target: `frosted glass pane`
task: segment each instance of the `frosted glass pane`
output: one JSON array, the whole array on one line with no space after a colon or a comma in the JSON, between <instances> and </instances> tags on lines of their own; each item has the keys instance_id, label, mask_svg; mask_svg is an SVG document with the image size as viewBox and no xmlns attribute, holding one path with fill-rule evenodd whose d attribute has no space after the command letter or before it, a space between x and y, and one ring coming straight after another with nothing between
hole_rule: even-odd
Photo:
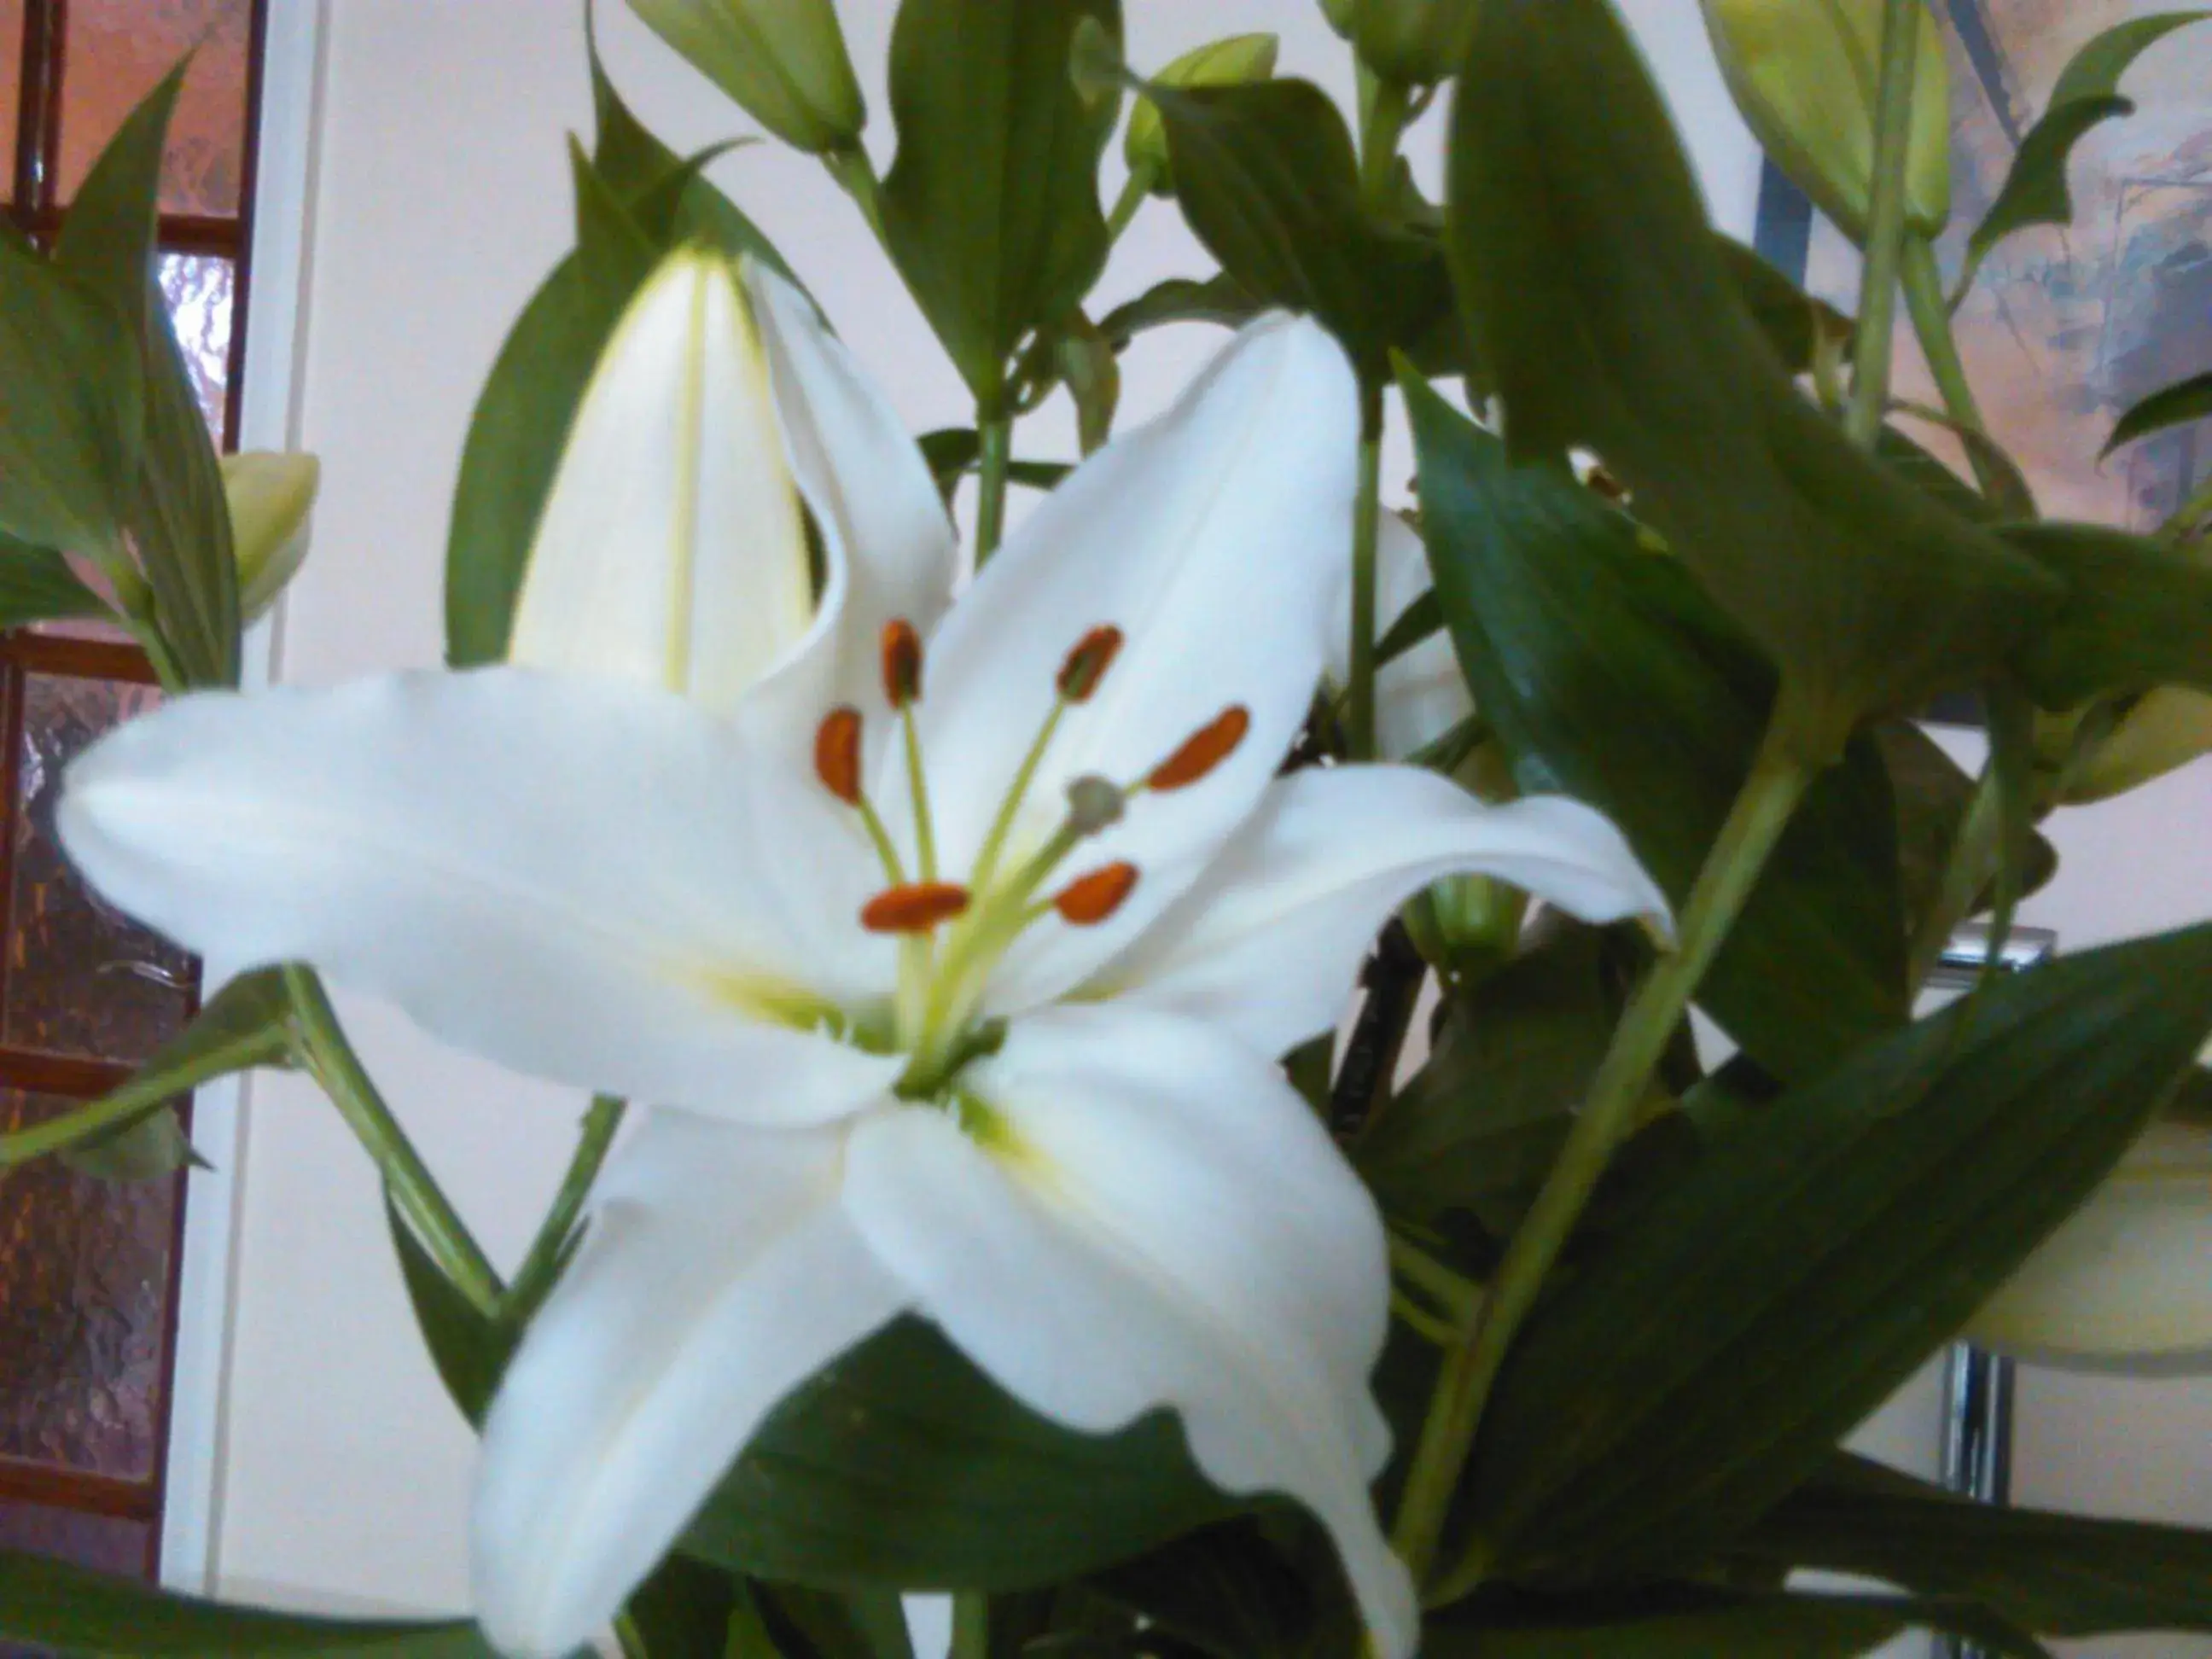
<instances>
[{"instance_id":1,"label":"frosted glass pane","mask_svg":"<svg viewBox=\"0 0 2212 1659\"><path fill-rule=\"evenodd\" d=\"M220 447L225 434L226 400L233 316L234 271L232 262L222 257L166 253L160 259L160 283L200 405Z\"/></svg>"},{"instance_id":2,"label":"frosted glass pane","mask_svg":"<svg viewBox=\"0 0 2212 1659\"><path fill-rule=\"evenodd\" d=\"M159 693L148 686L34 673L26 678L21 811L15 830L15 871L9 935L6 994L0 1009L0 1040L16 1046L115 1060L141 1060L182 1025L197 972L193 959L94 896L68 866L52 829L62 768L97 736L158 702Z\"/></svg>"},{"instance_id":3,"label":"frosted glass pane","mask_svg":"<svg viewBox=\"0 0 2212 1659\"><path fill-rule=\"evenodd\" d=\"M59 167L60 198L68 201L126 114L191 47L200 48L183 88L169 135L161 204L166 213L234 218L240 210L251 9L249 0L71 0L67 9Z\"/></svg>"},{"instance_id":4,"label":"frosted glass pane","mask_svg":"<svg viewBox=\"0 0 2212 1659\"><path fill-rule=\"evenodd\" d=\"M155 1471L178 1178L124 1185L95 1181L52 1160L14 1170L0 1184L0 1455L135 1480L149 1480ZM0 1091L0 1129L21 1128L67 1111L73 1101Z\"/></svg>"}]
</instances>

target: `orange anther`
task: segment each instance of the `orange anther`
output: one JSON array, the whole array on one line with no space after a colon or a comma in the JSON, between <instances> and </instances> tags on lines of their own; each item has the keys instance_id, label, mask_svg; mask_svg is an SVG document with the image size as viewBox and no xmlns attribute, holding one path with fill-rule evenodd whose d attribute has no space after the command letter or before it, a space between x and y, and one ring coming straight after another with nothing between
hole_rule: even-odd
<instances>
[{"instance_id":1,"label":"orange anther","mask_svg":"<svg viewBox=\"0 0 2212 1659\"><path fill-rule=\"evenodd\" d=\"M1109 919L1127 899L1139 878L1137 866L1127 861L1117 861L1090 872L1071 882L1051 901L1062 919L1075 926L1093 926Z\"/></svg>"},{"instance_id":2,"label":"orange anther","mask_svg":"<svg viewBox=\"0 0 2212 1659\"><path fill-rule=\"evenodd\" d=\"M921 933L963 914L971 902L968 889L954 883L925 882L893 886L868 901L860 912L861 926L872 932L887 933Z\"/></svg>"},{"instance_id":3,"label":"orange anther","mask_svg":"<svg viewBox=\"0 0 2212 1659\"><path fill-rule=\"evenodd\" d=\"M1205 778L1237 748L1249 730L1251 720L1249 710L1242 705L1232 705L1192 736L1151 774L1147 781L1152 789L1164 793L1185 787Z\"/></svg>"},{"instance_id":4,"label":"orange anther","mask_svg":"<svg viewBox=\"0 0 2212 1659\"><path fill-rule=\"evenodd\" d=\"M840 706L826 715L817 732L814 754L817 775L831 793L849 805L858 805L861 799L860 775L862 717L858 710L849 706Z\"/></svg>"},{"instance_id":5,"label":"orange anther","mask_svg":"<svg viewBox=\"0 0 2212 1659\"><path fill-rule=\"evenodd\" d=\"M1069 703L1081 703L1088 700L1113 663L1125 640L1121 629L1109 624L1091 629L1068 653L1056 681L1060 696Z\"/></svg>"},{"instance_id":6,"label":"orange anther","mask_svg":"<svg viewBox=\"0 0 2212 1659\"><path fill-rule=\"evenodd\" d=\"M880 647L884 695L894 709L901 709L919 700L921 693L922 649L919 636L911 623L902 617L884 624Z\"/></svg>"}]
</instances>

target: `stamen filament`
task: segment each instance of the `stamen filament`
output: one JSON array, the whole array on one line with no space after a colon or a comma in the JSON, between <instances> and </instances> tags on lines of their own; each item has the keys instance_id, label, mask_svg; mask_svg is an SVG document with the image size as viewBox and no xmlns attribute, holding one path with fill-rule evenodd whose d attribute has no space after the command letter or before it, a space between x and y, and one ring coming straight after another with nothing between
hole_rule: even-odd
<instances>
[{"instance_id":1,"label":"stamen filament","mask_svg":"<svg viewBox=\"0 0 2212 1659\"><path fill-rule=\"evenodd\" d=\"M1067 705L1064 701L1055 700L1018 769L981 848L970 876L970 885L977 891L988 890L1018 812Z\"/></svg>"},{"instance_id":2,"label":"stamen filament","mask_svg":"<svg viewBox=\"0 0 2212 1659\"><path fill-rule=\"evenodd\" d=\"M907 775L913 808L921 881L927 883L938 880L938 869L935 841L920 738L911 703L901 708Z\"/></svg>"},{"instance_id":3,"label":"stamen filament","mask_svg":"<svg viewBox=\"0 0 2212 1659\"><path fill-rule=\"evenodd\" d=\"M863 796L854 804L885 873L889 884L895 887L904 885L908 880L900 855L880 817L871 801Z\"/></svg>"}]
</instances>

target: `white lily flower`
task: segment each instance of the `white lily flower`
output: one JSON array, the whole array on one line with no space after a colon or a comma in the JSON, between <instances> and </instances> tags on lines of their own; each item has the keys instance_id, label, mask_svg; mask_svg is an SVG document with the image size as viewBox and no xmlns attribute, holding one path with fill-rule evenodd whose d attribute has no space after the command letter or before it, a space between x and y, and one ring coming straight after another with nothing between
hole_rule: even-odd
<instances>
[{"instance_id":1,"label":"white lily flower","mask_svg":"<svg viewBox=\"0 0 2212 1659\"><path fill-rule=\"evenodd\" d=\"M1475 711L1448 632L1440 629L1382 665L1376 674L1376 720L1377 751L1387 759L1406 759L1453 729ZM1385 509L1379 515L1376 564L1377 641L1414 605L1431 590L1431 574L1423 539L1397 513ZM1348 581L1344 585L1330 639L1328 678L1340 688L1350 680L1351 593Z\"/></svg>"},{"instance_id":2,"label":"white lily flower","mask_svg":"<svg viewBox=\"0 0 2212 1659\"><path fill-rule=\"evenodd\" d=\"M1965 1335L1978 1344L2031 1360L2070 1368L2166 1373L2202 1372L2212 1364L2212 1130L2201 1124L2171 1121L2154 1125L2084 1206L2042 1245L1972 1321Z\"/></svg>"},{"instance_id":3,"label":"white lily flower","mask_svg":"<svg viewBox=\"0 0 2212 1659\"><path fill-rule=\"evenodd\" d=\"M806 312L754 277L776 430L824 532L824 597L804 632L775 469L684 434L769 435L757 379L689 360L739 336L713 290L668 345L645 297L600 383L635 390L635 422L584 416L519 636L526 665L178 702L99 744L71 769L59 817L64 844L103 894L184 942L245 963L300 959L397 1002L431 1030L519 1069L653 1103L604 1176L579 1255L526 1335L486 1424L474 1533L477 1612L493 1641L514 1655L564 1654L605 1626L787 1391L902 1313L921 1315L1012 1395L1061 1425L1104 1432L1164 1406L1178 1413L1195 1463L1227 1492L1289 1494L1330 1530L1382 1655L1405 1659L1419 1639L1413 1588L1378 1528L1368 1492L1389 1441L1369 1385L1389 1320L1384 1234L1371 1200L1275 1063L1285 1047L1333 1025L1375 927L1403 897L1451 870L1492 871L1593 921L1663 911L1663 899L1609 823L1563 800L1489 810L1436 776L1383 766L1275 775L1320 676L1351 525L1358 399L1344 356L1317 325L1276 315L1248 327L1170 414L1103 449L1044 501L929 635L881 604L901 574L872 548L939 550L942 510L911 487L913 449ZM764 531L763 553L629 610L623 582L707 537L709 520ZM604 578L545 574L599 548ZM659 428L672 383L696 416Z\"/></svg>"}]
</instances>

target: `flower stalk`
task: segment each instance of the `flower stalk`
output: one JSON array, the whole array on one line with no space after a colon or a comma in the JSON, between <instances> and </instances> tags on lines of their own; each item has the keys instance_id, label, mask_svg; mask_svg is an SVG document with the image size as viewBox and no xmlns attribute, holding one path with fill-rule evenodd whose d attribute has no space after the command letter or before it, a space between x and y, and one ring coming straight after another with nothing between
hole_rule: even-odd
<instances>
[{"instance_id":1,"label":"flower stalk","mask_svg":"<svg viewBox=\"0 0 2212 1659\"><path fill-rule=\"evenodd\" d=\"M582 1209L626 1115L627 1103L618 1097L596 1096L585 1117L579 1143L560 1188L503 1301L509 1318L524 1323L550 1294L564 1266Z\"/></svg>"},{"instance_id":2,"label":"flower stalk","mask_svg":"<svg viewBox=\"0 0 2212 1659\"><path fill-rule=\"evenodd\" d=\"M1506 1354L1617 1147L1631 1129L1657 1063L1811 781L1812 772L1791 752L1778 723L1766 740L1697 879L1681 918L1679 945L1646 974L1626 1008L1571 1131L1526 1219L1515 1234L1486 1297L1444 1358L1396 1517L1393 1544L1420 1583L1429 1576L1449 1505ZM1456 1567L1439 1595L1460 1595L1480 1582L1487 1565L1477 1555Z\"/></svg>"},{"instance_id":3,"label":"flower stalk","mask_svg":"<svg viewBox=\"0 0 2212 1659\"><path fill-rule=\"evenodd\" d=\"M1878 438L1887 410L1897 296L1906 238L1908 160L1911 147L1915 64L1920 42L1919 0L1887 0L1882 40L1871 202L1855 345L1852 398L1847 413L1846 431L1853 442L1870 450Z\"/></svg>"},{"instance_id":4,"label":"flower stalk","mask_svg":"<svg viewBox=\"0 0 2212 1659\"><path fill-rule=\"evenodd\" d=\"M1373 760L1376 753L1376 688L1377 627L1377 550L1380 530L1380 435L1371 429L1361 440L1358 463L1358 493L1354 509L1352 561L1352 596L1348 684L1346 689L1345 728L1349 757L1356 761Z\"/></svg>"},{"instance_id":5,"label":"flower stalk","mask_svg":"<svg viewBox=\"0 0 2212 1659\"><path fill-rule=\"evenodd\" d=\"M996 550L1003 538L1012 451L1012 420L1004 416L979 419L979 453L976 562L979 571Z\"/></svg>"}]
</instances>

